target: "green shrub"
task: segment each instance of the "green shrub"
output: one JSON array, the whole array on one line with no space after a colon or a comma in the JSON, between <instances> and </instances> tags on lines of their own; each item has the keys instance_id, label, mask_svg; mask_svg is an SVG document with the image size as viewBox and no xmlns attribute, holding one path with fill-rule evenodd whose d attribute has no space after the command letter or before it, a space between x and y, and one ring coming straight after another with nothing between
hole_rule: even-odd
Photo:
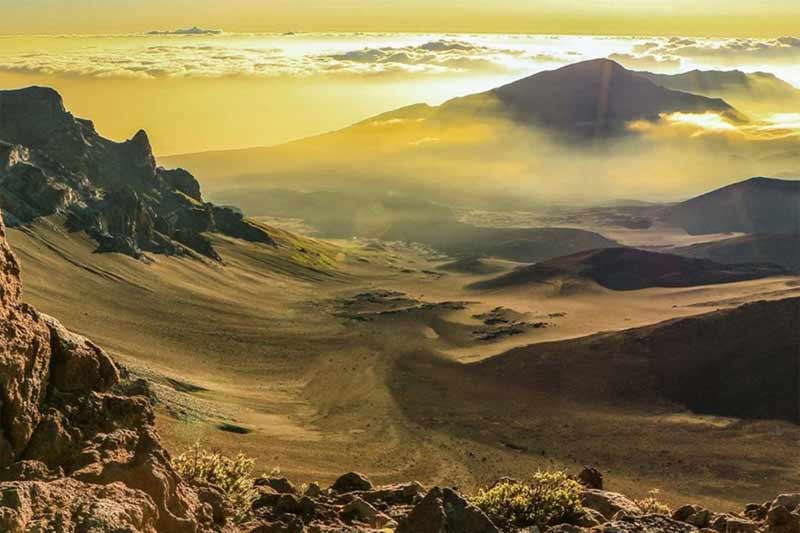
<instances>
[{"instance_id":1,"label":"green shrub","mask_svg":"<svg viewBox=\"0 0 800 533\"><path fill-rule=\"evenodd\" d=\"M256 495L251 474L256 461L240 453L233 458L202 448L198 442L185 452L173 459L173 464L177 472L189 483L210 483L221 488L235 510L234 521L239 522L244 521L250 512L251 505Z\"/></svg>"},{"instance_id":2,"label":"green shrub","mask_svg":"<svg viewBox=\"0 0 800 533\"><path fill-rule=\"evenodd\" d=\"M581 485L562 472L537 472L530 483L523 483L504 481L487 490L481 490L473 501L500 529L506 529L536 526L543 530L548 526L565 522L582 514L580 499Z\"/></svg>"},{"instance_id":3,"label":"green shrub","mask_svg":"<svg viewBox=\"0 0 800 533\"><path fill-rule=\"evenodd\" d=\"M659 489L653 489L648 492L647 497L635 500L635 502L640 508L644 514L651 514L670 515L672 512L669 506L668 506L658 500Z\"/></svg>"}]
</instances>

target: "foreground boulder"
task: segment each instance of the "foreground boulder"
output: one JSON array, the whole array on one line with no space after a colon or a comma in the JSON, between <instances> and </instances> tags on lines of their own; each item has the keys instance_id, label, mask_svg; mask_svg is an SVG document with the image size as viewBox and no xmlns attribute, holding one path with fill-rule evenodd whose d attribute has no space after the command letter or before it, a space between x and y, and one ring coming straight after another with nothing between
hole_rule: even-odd
<instances>
[{"instance_id":1,"label":"foreground boulder","mask_svg":"<svg viewBox=\"0 0 800 533\"><path fill-rule=\"evenodd\" d=\"M583 507L592 509L598 512L606 519L611 519L619 512L630 515L640 514L641 511L636 503L621 494L597 489L586 489L581 495L581 503Z\"/></svg>"},{"instance_id":2,"label":"foreground boulder","mask_svg":"<svg viewBox=\"0 0 800 533\"><path fill-rule=\"evenodd\" d=\"M426 496L419 505L415 507L397 529L397 533L499 533L499 531L482 511L469 503L457 493L451 489L434 487Z\"/></svg>"},{"instance_id":3,"label":"foreground boulder","mask_svg":"<svg viewBox=\"0 0 800 533\"><path fill-rule=\"evenodd\" d=\"M6 241L4 225L0 222L0 531L18 532L39 531L193 532L226 530L225 517L214 511L212 492L199 493L184 483L174 469L153 427L154 417L148 398L120 393L120 373L111 358L94 343L67 330L54 319L42 315L21 300L20 268Z\"/></svg>"},{"instance_id":4,"label":"foreground boulder","mask_svg":"<svg viewBox=\"0 0 800 533\"><path fill-rule=\"evenodd\" d=\"M331 487L332 490L338 493L346 493L358 491L367 491L373 489L373 484L367 477L362 474L354 472L350 472L338 478Z\"/></svg>"}]
</instances>

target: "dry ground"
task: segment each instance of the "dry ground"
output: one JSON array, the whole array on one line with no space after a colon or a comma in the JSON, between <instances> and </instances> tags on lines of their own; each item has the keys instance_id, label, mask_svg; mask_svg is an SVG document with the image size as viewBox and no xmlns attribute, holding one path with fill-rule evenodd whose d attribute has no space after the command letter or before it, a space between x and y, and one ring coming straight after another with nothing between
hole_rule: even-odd
<instances>
[{"instance_id":1,"label":"dry ground","mask_svg":"<svg viewBox=\"0 0 800 533\"><path fill-rule=\"evenodd\" d=\"M729 509L800 486L800 468L797 457L800 429L787 423L740 421L697 416L671 405L645 412L570 403L464 372L462 363L483 359L517 346L639 326L753 300L798 295L797 278L780 278L689 289L656 289L619 293L588 284L568 288L538 285L512 291L476 292L463 287L485 277L435 270L438 263L417 249L394 246L382 250L352 242L322 243L281 234L278 250L215 236L214 245L225 259L225 266L158 256L150 266L121 255L93 253L94 246L82 233L66 233L59 224L42 221L30 228L9 230L9 238L22 263L27 300L103 346L136 375L150 379L158 401L158 426L174 452L197 440L230 453L241 451L257 458L260 470L277 467L294 480L328 482L347 469L363 471L379 482L414 479L427 483L447 483L469 491L501 475L524 476L535 469L593 464L608 472L609 486L636 495L661 487L663 498L674 504L690 500ZM466 309L411 306L359 320L343 316L343 305L355 295L379 289L396 290L419 302L468 301ZM479 341L472 332L483 324L473 316L500 307L509 308L529 322L544 321L549 325L493 341ZM502 269L513 268L513 263L497 262Z\"/></svg>"}]
</instances>

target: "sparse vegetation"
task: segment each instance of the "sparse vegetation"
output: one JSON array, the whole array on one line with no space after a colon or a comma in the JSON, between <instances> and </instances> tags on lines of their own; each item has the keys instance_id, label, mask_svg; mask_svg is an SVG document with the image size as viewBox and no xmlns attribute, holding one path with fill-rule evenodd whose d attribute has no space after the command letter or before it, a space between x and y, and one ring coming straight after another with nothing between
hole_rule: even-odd
<instances>
[{"instance_id":1,"label":"sparse vegetation","mask_svg":"<svg viewBox=\"0 0 800 533\"><path fill-rule=\"evenodd\" d=\"M255 464L255 460L240 453L231 458L214 451L204 449L199 443L195 443L192 447L172 460L175 468L188 483L209 483L220 487L226 495L235 511L235 521L240 522L246 519L250 511L251 504L256 494L253 484L252 472Z\"/></svg>"},{"instance_id":2,"label":"sparse vegetation","mask_svg":"<svg viewBox=\"0 0 800 533\"><path fill-rule=\"evenodd\" d=\"M550 525L564 522L582 513L579 494L581 489L579 484L562 472L537 472L530 483L503 481L487 490L481 490L473 500L476 506L482 509L497 526L503 529L536 526L543 529Z\"/></svg>"},{"instance_id":3,"label":"sparse vegetation","mask_svg":"<svg viewBox=\"0 0 800 533\"><path fill-rule=\"evenodd\" d=\"M635 500L635 502L640 508L644 514L654 514L671 515L672 511L670 507L658 500L659 489L651 489L645 498Z\"/></svg>"}]
</instances>

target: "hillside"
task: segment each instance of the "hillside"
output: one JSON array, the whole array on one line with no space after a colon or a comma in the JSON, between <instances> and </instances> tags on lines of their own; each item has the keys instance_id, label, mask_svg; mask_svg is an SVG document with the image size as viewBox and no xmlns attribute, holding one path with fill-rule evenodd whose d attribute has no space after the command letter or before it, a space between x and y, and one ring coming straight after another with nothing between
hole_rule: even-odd
<instances>
[{"instance_id":1,"label":"hillside","mask_svg":"<svg viewBox=\"0 0 800 533\"><path fill-rule=\"evenodd\" d=\"M564 396L630 406L666 400L680 404L697 413L742 418L782 419L794 422L800 421L800 365L797 352L800 340L800 298L769 302L759 302L732 309L618 333L603 334L572 341L544 344L518 349L475 365L474 371Z\"/></svg>"},{"instance_id":2,"label":"hillside","mask_svg":"<svg viewBox=\"0 0 800 533\"><path fill-rule=\"evenodd\" d=\"M800 181L761 177L757 177L729 185L683 202L667 210L664 219L670 224L684 229L691 234L704 234L734 232L766 234L800 234Z\"/></svg>"},{"instance_id":3,"label":"hillside","mask_svg":"<svg viewBox=\"0 0 800 533\"><path fill-rule=\"evenodd\" d=\"M633 248L609 248L597 250L591 250L549 260L516 269L500 276L470 285L473 289L488 290L523 286L530 284L543 284L567 280L589 280L612 290L638 290L651 287L684 287L735 282L785 274L785 270L777 266L765 264L727 265L704 259L689 259L676 255L650 252Z\"/></svg>"},{"instance_id":4,"label":"hillside","mask_svg":"<svg viewBox=\"0 0 800 533\"><path fill-rule=\"evenodd\" d=\"M98 251L115 251L143 259L144 252L191 255L220 260L205 233L217 232L254 242L270 245L275 244L265 229L245 219L239 211L204 202L198 182L185 169L168 170L157 166L147 134L140 130L130 140L120 143L103 138L95 129L92 121L76 118L67 111L60 95L52 89L40 87L0 92L0 204L10 225L30 223L38 218L58 214L67 215L69 229L86 231L98 242Z\"/></svg>"},{"instance_id":5,"label":"hillside","mask_svg":"<svg viewBox=\"0 0 800 533\"><path fill-rule=\"evenodd\" d=\"M769 263L780 266L792 272L800 272L800 234L758 234L738 237L670 249L671 253L691 257L704 258L719 262L731 264L740 263Z\"/></svg>"}]
</instances>

